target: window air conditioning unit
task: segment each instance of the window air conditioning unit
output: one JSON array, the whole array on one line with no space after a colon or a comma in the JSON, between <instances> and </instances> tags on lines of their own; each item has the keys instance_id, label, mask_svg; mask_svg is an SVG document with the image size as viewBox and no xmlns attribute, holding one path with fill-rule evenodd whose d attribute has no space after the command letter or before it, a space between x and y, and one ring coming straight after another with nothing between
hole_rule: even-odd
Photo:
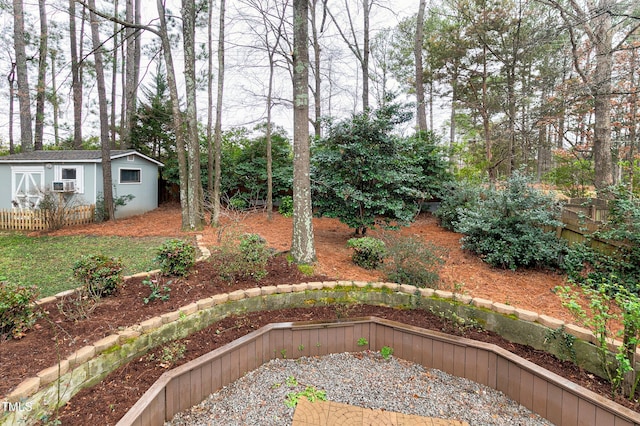
<instances>
[{"instance_id":1,"label":"window air conditioning unit","mask_svg":"<svg viewBox=\"0 0 640 426\"><path fill-rule=\"evenodd\" d=\"M55 192L75 192L75 181L53 181L52 184L52 191Z\"/></svg>"}]
</instances>

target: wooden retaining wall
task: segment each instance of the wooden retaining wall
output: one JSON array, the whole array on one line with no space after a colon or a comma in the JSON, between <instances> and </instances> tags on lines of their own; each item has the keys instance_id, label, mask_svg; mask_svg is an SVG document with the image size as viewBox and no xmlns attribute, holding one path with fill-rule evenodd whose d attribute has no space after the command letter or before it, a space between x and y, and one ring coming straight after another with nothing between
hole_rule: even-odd
<instances>
[{"instance_id":1,"label":"wooden retaining wall","mask_svg":"<svg viewBox=\"0 0 640 426\"><path fill-rule=\"evenodd\" d=\"M509 352L497 346L435 332L382 319L370 317L344 322L304 322L271 324L162 375L155 383L119 422L118 426L133 425L138 426L161 425L176 414L202 401L210 394L284 353L295 355L300 344L311 350L311 356L363 350L357 346L358 339L365 337L369 343L368 349L379 350L384 346L393 347L395 357L418 363L428 368L436 368L451 374L469 379L496 389L558 426L591 425L640 426L640 414L627 409Z\"/></svg>"},{"instance_id":2,"label":"wooden retaining wall","mask_svg":"<svg viewBox=\"0 0 640 426\"><path fill-rule=\"evenodd\" d=\"M0 229L23 231L34 231L47 230L49 226L46 216L47 212L43 210L13 209L2 209L0 212ZM68 226L88 224L94 222L94 217L95 205L86 205L69 208L65 210L64 215L60 222L62 226Z\"/></svg>"}]
</instances>

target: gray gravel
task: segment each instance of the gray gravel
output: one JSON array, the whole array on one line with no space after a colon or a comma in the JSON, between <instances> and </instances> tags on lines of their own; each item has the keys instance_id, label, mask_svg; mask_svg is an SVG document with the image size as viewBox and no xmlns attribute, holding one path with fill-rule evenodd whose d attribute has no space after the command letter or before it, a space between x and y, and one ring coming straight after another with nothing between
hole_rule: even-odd
<instances>
[{"instance_id":1,"label":"gray gravel","mask_svg":"<svg viewBox=\"0 0 640 426\"><path fill-rule=\"evenodd\" d=\"M325 391L327 400L375 409L382 409L401 413L466 421L471 425L503 425L508 426L551 425L551 423L509 399L502 393L488 387L432 369L392 357L385 359L378 353L369 351L355 354L346 353L329 355L321 357L305 357L297 360L277 359L267 363L213 394L200 404L176 416L164 425L291 425L295 408L286 407L287 394L304 391L309 386Z\"/></svg>"}]
</instances>

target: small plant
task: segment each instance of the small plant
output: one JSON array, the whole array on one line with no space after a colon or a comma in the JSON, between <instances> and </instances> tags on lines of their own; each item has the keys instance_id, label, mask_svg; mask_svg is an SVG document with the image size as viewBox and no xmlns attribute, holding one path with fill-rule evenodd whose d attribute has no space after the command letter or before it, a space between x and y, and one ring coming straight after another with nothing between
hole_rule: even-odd
<instances>
[{"instance_id":1,"label":"small plant","mask_svg":"<svg viewBox=\"0 0 640 426\"><path fill-rule=\"evenodd\" d=\"M389 359L393 353L394 352L393 348L392 348L388 346L383 346L380 350L380 352L381 356L385 359Z\"/></svg>"},{"instance_id":2,"label":"small plant","mask_svg":"<svg viewBox=\"0 0 640 426\"><path fill-rule=\"evenodd\" d=\"M95 212L95 222L102 222L106 220L108 215L107 210L104 204L104 198L102 192L99 192L96 197ZM117 211L118 207L122 207L126 205L136 197L131 194L127 194L122 196L114 196L113 202L114 206L114 212Z\"/></svg>"},{"instance_id":3,"label":"small plant","mask_svg":"<svg viewBox=\"0 0 640 426\"><path fill-rule=\"evenodd\" d=\"M446 254L446 250L431 243L422 241L419 237L411 236L387 236L387 249L388 255L384 267L385 276L387 280L401 284L413 285L417 287L424 287L437 288L440 278L438 272L439 268L444 262L444 257Z\"/></svg>"},{"instance_id":4,"label":"small plant","mask_svg":"<svg viewBox=\"0 0 640 426\"><path fill-rule=\"evenodd\" d=\"M287 357L287 353L286 349L282 349L281 351L280 349L280 353L283 359L286 359Z\"/></svg>"},{"instance_id":5,"label":"small plant","mask_svg":"<svg viewBox=\"0 0 640 426\"><path fill-rule=\"evenodd\" d=\"M159 359L159 366L167 369L173 366L180 359L184 358L186 350L186 345L182 343L174 342L164 346L162 349Z\"/></svg>"},{"instance_id":6,"label":"small plant","mask_svg":"<svg viewBox=\"0 0 640 426\"><path fill-rule=\"evenodd\" d=\"M544 340L545 344L551 341L560 341L560 349L561 351L559 355L562 360L566 360L568 359L577 364L577 356L576 351L574 345L576 337L568 333L563 325L556 329L549 329L545 334L545 338Z\"/></svg>"},{"instance_id":7,"label":"small plant","mask_svg":"<svg viewBox=\"0 0 640 426\"><path fill-rule=\"evenodd\" d=\"M39 294L37 286L29 287L7 283L8 282L0 282L0 341L4 340L10 337L17 339L21 338L34 324L38 317L38 313L35 309L34 304Z\"/></svg>"},{"instance_id":8,"label":"small plant","mask_svg":"<svg viewBox=\"0 0 640 426\"><path fill-rule=\"evenodd\" d=\"M90 317L92 313L98 305L100 297L91 293L86 287L82 287L81 289L76 291L71 295L60 300L57 304L58 311L66 317L69 320L76 322Z\"/></svg>"},{"instance_id":9,"label":"small plant","mask_svg":"<svg viewBox=\"0 0 640 426\"><path fill-rule=\"evenodd\" d=\"M290 196L285 196L281 198L280 203L278 210L281 215L285 217L292 217L293 213L293 198Z\"/></svg>"},{"instance_id":10,"label":"small plant","mask_svg":"<svg viewBox=\"0 0 640 426\"><path fill-rule=\"evenodd\" d=\"M298 264L297 267L299 271L303 274L307 276L312 276L314 273L314 266L309 264Z\"/></svg>"},{"instance_id":11,"label":"small plant","mask_svg":"<svg viewBox=\"0 0 640 426\"><path fill-rule=\"evenodd\" d=\"M233 239L226 239L212 256L211 260L216 263L216 266L221 277L228 281L233 281L238 277L252 277L257 281L265 277L267 273L266 268L268 261L271 256L271 252L266 245L266 241L256 234L245 234L240 237L239 245L234 243Z\"/></svg>"},{"instance_id":12,"label":"small plant","mask_svg":"<svg viewBox=\"0 0 640 426\"><path fill-rule=\"evenodd\" d=\"M384 241L371 237L364 237L360 238L353 238L347 241L347 246L354 249L354 252L352 256L353 263L366 269L376 269L383 262L386 252Z\"/></svg>"},{"instance_id":13,"label":"small plant","mask_svg":"<svg viewBox=\"0 0 640 426\"><path fill-rule=\"evenodd\" d=\"M74 277L86 286L91 295L101 297L110 295L116 292L118 288L123 282L122 271L123 273L123 263L118 259L109 257L102 255L89 255L83 257L74 264L73 269Z\"/></svg>"},{"instance_id":14,"label":"small plant","mask_svg":"<svg viewBox=\"0 0 640 426\"><path fill-rule=\"evenodd\" d=\"M170 297L169 293L172 289L168 286L172 283L169 281L165 284L161 284L161 278L152 279L148 278L142 281L142 284L147 286L150 288L150 292L149 296L143 299L145 305L155 300L167 301Z\"/></svg>"},{"instance_id":15,"label":"small plant","mask_svg":"<svg viewBox=\"0 0 640 426\"><path fill-rule=\"evenodd\" d=\"M615 276L600 283L589 282L579 290L568 286L558 287L554 290L561 297L564 306L568 308L577 319L596 336L596 346L600 363L612 386L612 397L618 392L629 398L634 398L640 377L633 368L635 361L635 355L640 339L640 297L615 281ZM622 337L622 344L616 353L612 354L609 349L609 343L616 337ZM612 323L617 320L623 324L623 331L616 333L612 332ZM581 302L581 295L587 300L588 310Z\"/></svg>"},{"instance_id":16,"label":"small plant","mask_svg":"<svg viewBox=\"0 0 640 426\"><path fill-rule=\"evenodd\" d=\"M296 392L292 392L288 393L285 401L285 405L290 408L295 408L298 402L301 397L306 397L310 402L314 402L317 400L326 401L326 391L322 390L319 390L312 386L308 386L302 391Z\"/></svg>"},{"instance_id":17,"label":"small plant","mask_svg":"<svg viewBox=\"0 0 640 426\"><path fill-rule=\"evenodd\" d=\"M297 387L299 383L298 383L297 379L293 376L288 376L285 382L285 384L289 387Z\"/></svg>"},{"instance_id":18,"label":"small plant","mask_svg":"<svg viewBox=\"0 0 640 426\"><path fill-rule=\"evenodd\" d=\"M162 244L157 251L157 255L154 260L159 264L162 275L169 276L187 276L191 268L194 266L196 258L196 250L193 245L186 241L178 239L171 239Z\"/></svg>"},{"instance_id":19,"label":"small plant","mask_svg":"<svg viewBox=\"0 0 640 426\"><path fill-rule=\"evenodd\" d=\"M305 347L304 344L300 344L299 346L298 344L298 349L300 352L304 351Z\"/></svg>"},{"instance_id":20,"label":"small plant","mask_svg":"<svg viewBox=\"0 0 640 426\"><path fill-rule=\"evenodd\" d=\"M257 234L245 234L241 237L239 247L241 255L246 267L245 273L252 276L258 281L266 276L266 266L268 261L271 256L271 252L266 245L266 241Z\"/></svg>"},{"instance_id":21,"label":"small plant","mask_svg":"<svg viewBox=\"0 0 640 426\"><path fill-rule=\"evenodd\" d=\"M241 211L247 209L248 205L248 203L245 199L238 195L234 195L233 197L228 200L228 203L227 208L233 210Z\"/></svg>"},{"instance_id":22,"label":"small plant","mask_svg":"<svg viewBox=\"0 0 640 426\"><path fill-rule=\"evenodd\" d=\"M369 343L367 339L363 337L362 337L358 339L357 344L359 346L367 346Z\"/></svg>"}]
</instances>

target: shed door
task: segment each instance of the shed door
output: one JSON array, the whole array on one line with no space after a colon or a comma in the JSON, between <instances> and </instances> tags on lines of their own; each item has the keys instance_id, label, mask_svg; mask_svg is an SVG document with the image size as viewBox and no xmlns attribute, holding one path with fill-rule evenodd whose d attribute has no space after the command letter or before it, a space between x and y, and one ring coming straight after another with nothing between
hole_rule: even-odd
<instances>
[{"instance_id":1,"label":"shed door","mask_svg":"<svg viewBox=\"0 0 640 426\"><path fill-rule=\"evenodd\" d=\"M12 167L12 203L14 207L30 209L37 208L44 195L44 167Z\"/></svg>"}]
</instances>

